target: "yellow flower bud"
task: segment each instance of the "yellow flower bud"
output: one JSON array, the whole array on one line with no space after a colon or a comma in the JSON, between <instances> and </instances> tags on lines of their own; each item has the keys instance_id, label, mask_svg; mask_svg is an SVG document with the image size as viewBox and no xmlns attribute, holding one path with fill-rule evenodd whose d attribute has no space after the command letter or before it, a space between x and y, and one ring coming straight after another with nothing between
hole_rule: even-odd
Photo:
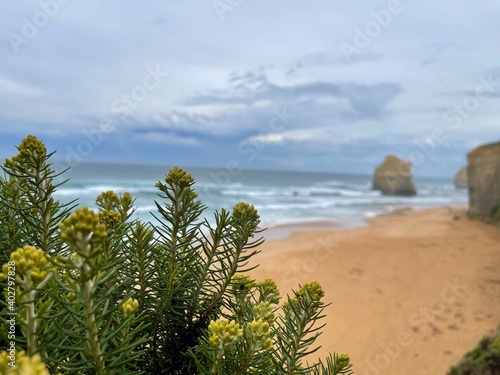
<instances>
[{"instance_id":1,"label":"yellow flower bud","mask_svg":"<svg viewBox=\"0 0 500 375\"><path fill-rule=\"evenodd\" d=\"M338 367L341 368L342 368L346 366L350 363L350 359L348 354L342 353L340 355L339 353L337 359Z\"/></svg>"},{"instance_id":2,"label":"yellow flower bud","mask_svg":"<svg viewBox=\"0 0 500 375\"><path fill-rule=\"evenodd\" d=\"M83 207L78 209L62 222L58 225L61 231L60 238L69 243L74 245L82 241L100 241L106 238L107 234L105 225L99 223L99 217L93 210L89 210L88 207Z\"/></svg>"},{"instance_id":3,"label":"yellow flower bud","mask_svg":"<svg viewBox=\"0 0 500 375\"><path fill-rule=\"evenodd\" d=\"M36 137L31 135L28 136L22 140L21 144L17 147L19 152L18 154L12 157L12 159L5 159L5 165L7 168L16 169L16 164L28 162L33 162L33 159L43 159L46 155L46 148L43 142Z\"/></svg>"},{"instance_id":4,"label":"yellow flower bud","mask_svg":"<svg viewBox=\"0 0 500 375\"><path fill-rule=\"evenodd\" d=\"M121 309L125 316L127 316L131 314L137 310L139 306L139 302L135 299L130 298L121 304Z\"/></svg>"},{"instance_id":5,"label":"yellow flower bud","mask_svg":"<svg viewBox=\"0 0 500 375\"><path fill-rule=\"evenodd\" d=\"M74 292L71 292L67 293L67 299L71 302L73 302L76 298L76 294Z\"/></svg>"},{"instance_id":6,"label":"yellow flower bud","mask_svg":"<svg viewBox=\"0 0 500 375\"><path fill-rule=\"evenodd\" d=\"M191 186L194 182L192 175L188 173L181 168L177 167L173 167L166 176L165 178L165 182L166 182L170 185L175 184L182 188L185 188Z\"/></svg>"},{"instance_id":7,"label":"yellow flower bud","mask_svg":"<svg viewBox=\"0 0 500 375\"><path fill-rule=\"evenodd\" d=\"M111 228L118 224L121 220L121 216L119 212L108 210L104 209L106 210L101 211L98 213L99 219L99 223L100 223L106 226L106 228Z\"/></svg>"},{"instance_id":8,"label":"yellow flower bud","mask_svg":"<svg viewBox=\"0 0 500 375\"><path fill-rule=\"evenodd\" d=\"M6 351L0 353L0 373L7 375L50 375L45 365L42 361L40 356L36 354L31 357L27 356L24 351L18 352L15 353L15 358L12 358L8 352ZM10 363L15 363L15 366L11 366Z\"/></svg>"},{"instance_id":9,"label":"yellow flower bud","mask_svg":"<svg viewBox=\"0 0 500 375\"><path fill-rule=\"evenodd\" d=\"M230 323L227 319L223 318L216 321L211 321L208 328L209 332L214 333L209 340L210 343L215 346L219 346L221 341L223 345L228 345L232 344L236 341L243 336L243 329L238 326L240 325L233 320ZM217 339L214 338L217 337Z\"/></svg>"},{"instance_id":10,"label":"yellow flower bud","mask_svg":"<svg viewBox=\"0 0 500 375\"><path fill-rule=\"evenodd\" d=\"M260 291L261 296L261 300L266 301L273 304L278 304L280 297L280 293L276 283L273 279L266 279L256 284L257 289Z\"/></svg>"},{"instance_id":11,"label":"yellow flower bud","mask_svg":"<svg viewBox=\"0 0 500 375\"><path fill-rule=\"evenodd\" d=\"M249 290L255 286L255 284L254 280L249 277L248 275L242 274L235 274L232 279L231 281L232 287L235 292L245 292Z\"/></svg>"},{"instance_id":12,"label":"yellow flower bud","mask_svg":"<svg viewBox=\"0 0 500 375\"><path fill-rule=\"evenodd\" d=\"M252 339L256 349L259 350L264 349L268 349L272 346L272 342L270 338L270 326L268 322L266 322L259 318L259 319L253 321L248 323L247 327L250 332Z\"/></svg>"},{"instance_id":13,"label":"yellow flower bud","mask_svg":"<svg viewBox=\"0 0 500 375\"><path fill-rule=\"evenodd\" d=\"M317 281L313 281L302 286L297 293L300 296L304 296L307 294L312 301L315 302L320 302L321 298L324 297L324 292L321 286Z\"/></svg>"},{"instance_id":14,"label":"yellow flower bud","mask_svg":"<svg viewBox=\"0 0 500 375\"><path fill-rule=\"evenodd\" d=\"M35 286L43 282L48 277L48 271L52 270L43 250L27 245L22 248L20 248L11 254L10 261L15 263L14 267L16 275L20 276L23 280L31 280ZM6 264L2 266L2 273L0 274L0 278L4 278L10 267Z\"/></svg>"},{"instance_id":15,"label":"yellow flower bud","mask_svg":"<svg viewBox=\"0 0 500 375\"><path fill-rule=\"evenodd\" d=\"M264 349L273 350L274 348L271 338L266 338L262 343L262 348Z\"/></svg>"},{"instance_id":16,"label":"yellow flower bud","mask_svg":"<svg viewBox=\"0 0 500 375\"><path fill-rule=\"evenodd\" d=\"M274 323L275 315L271 306L270 307L270 302L261 302L253 307L253 312L256 319L261 319L271 325Z\"/></svg>"},{"instance_id":17,"label":"yellow flower bud","mask_svg":"<svg viewBox=\"0 0 500 375\"><path fill-rule=\"evenodd\" d=\"M260 222L260 217L257 211L254 206L244 202L239 202L233 207L232 218L233 224L235 227L239 227L245 223L254 231Z\"/></svg>"}]
</instances>

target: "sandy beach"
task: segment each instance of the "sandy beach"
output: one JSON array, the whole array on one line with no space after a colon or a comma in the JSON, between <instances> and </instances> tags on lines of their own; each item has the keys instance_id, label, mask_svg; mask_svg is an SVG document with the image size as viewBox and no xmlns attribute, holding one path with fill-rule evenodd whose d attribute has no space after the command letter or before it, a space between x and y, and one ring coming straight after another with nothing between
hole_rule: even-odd
<instances>
[{"instance_id":1,"label":"sandy beach","mask_svg":"<svg viewBox=\"0 0 500 375\"><path fill-rule=\"evenodd\" d=\"M296 232L283 239L268 241L261 247L262 252L253 259L261 266L251 273L256 279L273 278L278 284L283 295L299 284L314 280L320 282L325 291L325 302L332 303L327 309L326 327L319 341L322 347L317 354L322 357L331 351L348 353L354 366L354 374L415 375L443 375L453 365L485 335L493 332L500 323L500 228L467 219L465 207L447 207L423 211L402 211L370 220L368 227L345 230Z\"/></svg>"}]
</instances>

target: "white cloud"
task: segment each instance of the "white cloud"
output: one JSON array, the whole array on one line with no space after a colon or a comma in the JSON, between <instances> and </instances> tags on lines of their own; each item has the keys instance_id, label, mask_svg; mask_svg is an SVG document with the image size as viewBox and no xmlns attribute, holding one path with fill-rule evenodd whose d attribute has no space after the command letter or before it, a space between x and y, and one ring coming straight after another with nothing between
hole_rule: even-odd
<instances>
[{"instance_id":1,"label":"white cloud","mask_svg":"<svg viewBox=\"0 0 500 375\"><path fill-rule=\"evenodd\" d=\"M285 139L285 137L283 133L277 134L279 133L270 133L270 134L254 136L249 138L248 140L249 142L268 143L282 143Z\"/></svg>"},{"instance_id":2,"label":"white cloud","mask_svg":"<svg viewBox=\"0 0 500 375\"><path fill-rule=\"evenodd\" d=\"M321 137L317 132L313 131L299 130L292 130L287 132L275 133L271 132L267 134L260 134L256 136L249 137L248 140L250 142L255 142L265 144L277 144L289 142L293 142L298 143L316 139L320 141Z\"/></svg>"},{"instance_id":3,"label":"white cloud","mask_svg":"<svg viewBox=\"0 0 500 375\"><path fill-rule=\"evenodd\" d=\"M135 139L140 140L147 142L167 144L177 144L177 145L181 144L189 146L196 146L200 143L197 139L190 137L185 136L181 136L176 134L165 132L147 132L149 133L139 134L134 136Z\"/></svg>"},{"instance_id":4,"label":"white cloud","mask_svg":"<svg viewBox=\"0 0 500 375\"><path fill-rule=\"evenodd\" d=\"M29 85L14 81L1 76L0 77L0 92L6 95L21 96L41 96L44 94L43 91Z\"/></svg>"}]
</instances>

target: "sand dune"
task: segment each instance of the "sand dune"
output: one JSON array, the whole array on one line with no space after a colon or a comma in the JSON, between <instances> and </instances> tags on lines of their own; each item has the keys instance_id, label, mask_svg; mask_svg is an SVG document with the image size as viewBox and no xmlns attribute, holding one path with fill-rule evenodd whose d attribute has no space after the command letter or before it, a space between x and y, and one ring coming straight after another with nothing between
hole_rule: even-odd
<instances>
[{"instance_id":1,"label":"sand dune","mask_svg":"<svg viewBox=\"0 0 500 375\"><path fill-rule=\"evenodd\" d=\"M322 356L331 351L350 353L356 374L413 375L442 375L486 334L493 332L500 322L500 229L466 218L465 208L440 208L420 212L404 211L371 220L369 227L342 231L310 231L293 233L289 238L265 242L261 252L254 260L262 265L251 274L257 279L274 278L283 294L300 283L316 280L322 284L326 294L325 301L333 304L327 308L327 324L320 342L323 347L318 354Z\"/></svg>"}]
</instances>

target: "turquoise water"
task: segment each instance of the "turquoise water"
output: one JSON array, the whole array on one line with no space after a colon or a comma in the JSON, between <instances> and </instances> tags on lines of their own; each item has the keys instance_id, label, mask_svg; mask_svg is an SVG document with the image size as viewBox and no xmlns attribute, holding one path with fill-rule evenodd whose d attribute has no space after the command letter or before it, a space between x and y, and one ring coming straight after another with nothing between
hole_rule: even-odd
<instances>
[{"instance_id":1,"label":"turquoise water","mask_svg":"<svg viewBox=\"0 0 500 375\"><path fill-rule=\"evenodd\" d=\"M234 204L240 201L249 202L257 208L266 227L294 224L329 222L340 225L347 222L362 223L363 219L369 218L403 208L423 209L433 207L467 204L467 191L455 189L451 180L427 179L415 179L419 195L412 197L385 196L371 189L371 176L311 173L261 171L249 170L240 172L210 168L186 168L196 179L195 187L201 200L207 205L207 216L211 217L214 210L222 208L231 209ZM61 187L56 194L63 202L78 198L80 205L94 206L95 197L105 190L113 190L118 193L129 192L136 198L136 217L154 222L150 212L156 209L154 201L160 199L154 186L158 180L163 180L170 166L154 166L115 164L85 163L71 169L65 176L71 180Z\"/></svg>"}]
</instances>

